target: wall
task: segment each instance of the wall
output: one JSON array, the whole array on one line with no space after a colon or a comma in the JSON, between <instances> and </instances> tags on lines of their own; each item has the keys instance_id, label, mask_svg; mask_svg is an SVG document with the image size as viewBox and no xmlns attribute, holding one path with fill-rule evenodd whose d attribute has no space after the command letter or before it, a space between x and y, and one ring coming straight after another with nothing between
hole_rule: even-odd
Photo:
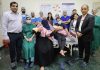
<instances>
[{"instance_id":1,"label":"wall","mask_svg":"<svg viewBox=\"0 0 100 70\"><path fill-rule=\"evenodd\" d=\"M0 48L2 44L2 39L1 28L1 22L2 10L2 5L1 0L0 1Z\"/></svg>"},{"instance_id":2,"label":"wall","mask_svg":"<svg viewBox=\"0 0 100 70\"><path fill-rule=\"evenodd\" d=\"M89 11L91 14L91 10L93 7L93 2L96 2L94 1L98 2L100 0L14 0L19 3L19 10L20 12L20 7L25 7L27 9L27 13L30 14L31 11L35 11L35 12L37 16L40 8L41 3L42 4L52 4L50 5L65 3L63 2L68 3L75 3L75 7L78 11L79 14L81 14L80 9L81 5L84 4L88 4L90 8L90 11ZM2 2L2 8L3 6L2 10L5 11L9 9L9 4L11 1L15 1L13 0L1 0Z\"/></svg>"},{"instance_id":3,"label":"wall","mask_svg":"<svg viewBox=\"0 0 100 70\"><path fill-rule=\"evenodd\" d=\"M21 8L21 7L25 7L27 11L27 12L29 15L31 11L34 11L37 17L38 15L39 10L40 12L39 8L40 10L40 5L43 4L51 4L52 5L64 3L75 3L75 7L78 11L78 14L81 14L80 9L81 5L86 4L88 4L90 9L89 13L91 13L91 9L93 8L93 3L96 2L100 2L100 0L15 0L16 2L18 2L19 6L19 13ZM4 0L0 0L0 17L2 17L2 13L5 11L9 10L10 9L9 6L10 2L14 1L14 0ZM1 24L0 25L0 45L1 43L2 38L1 33ZM1 23L1 19L0 18L0 23ZM98 13L99 14L100 16L100 13Z\"/></svg>"}]
</instances>

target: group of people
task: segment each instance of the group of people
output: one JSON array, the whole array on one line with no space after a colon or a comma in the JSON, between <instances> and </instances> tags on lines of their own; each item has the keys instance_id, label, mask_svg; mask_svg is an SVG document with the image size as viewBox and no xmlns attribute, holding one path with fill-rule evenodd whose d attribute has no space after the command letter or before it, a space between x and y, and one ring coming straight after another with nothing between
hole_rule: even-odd
<instances>
[{"instance_id":1,"label":"group of people","mask_svg":"<svg viewBox=\"0 0 100 70\"><path fill-rule=\"evenodd\" d=\"M51 64L54 61L57 54L60 53L61 56L65 56L65 53L70 53L69 48L65 47L66 43L66 37L73 36L77 36L78 40L79 54L79 60L82 60L82 65L85 66L89 63L89 60L91 52L90 51L92 50L94 54L94 49L91 49L91 42L93 48L96 42L99 44L95 47L100 46L100 42L98 38L98 41L94 38L93 31L95 20L99 20L100 19L95 19L96 15L92 15L88 14L89 8L89 6L85 4L83 6L82 4L81 10L82 14L80 17L78 14L76 9L75 8L72 12L72 15L70 16L67 15L67 11L63 11L63 16L60 17L57 13L54 19L51 12L48 13L48 17L43 16L43 12L40 12L40 17L36 18L34 12L31 12L31 17L26 14L26 9L23 7L21 8L22 14L21 14L17 12L18 8L18 3L16 2L12 2L11 1L10 6L11 11L5 12L3 15L2 29L3 33L3 42L4 46L9 46L10 55L11 63L11 67L12 69L16 69L17 67L17 63L18 63L23 60L24 60L25 63L24 68L25 69L31 68L36 64L40 66L40 70L44 70L44 67ZM98 21L96 25L95 26L94 33L96 29L97 30L98 30L97 27L99 28L100 24ZM54 46L58 45L54 42L57 41L59 46L59 49L55 49ZM84 50L85 52L85 56L83 56ZM98 33L97 35L99 36ZM67 50L64 49L66 48ZM94 36L96 37L98 36ZM94 10L93 11L94 13Z\"/></svg>"}]
</instances>

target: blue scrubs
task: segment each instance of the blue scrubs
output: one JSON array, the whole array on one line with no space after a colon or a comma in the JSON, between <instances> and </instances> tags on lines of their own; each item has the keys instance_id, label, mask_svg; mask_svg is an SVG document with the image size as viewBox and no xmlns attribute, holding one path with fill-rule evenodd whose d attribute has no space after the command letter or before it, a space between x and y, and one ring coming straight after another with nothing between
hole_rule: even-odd
<instances>
[{"instance_id":1,"label":"blue scrubs","mask_svg":"<svg viewBox=\"0 0 100 70\"><path fill-rule=\"evenodd\" d=\"M37 19L38 18L31 18L31 23L36 23Z\"/></svg>"},{"instance_id":2,"label":"blue scrubs","mask_svg":"<svg viewBox=\"0 0 100 70\"><path fill-rule=\"evenodd\" d=\"M63 16L61 18L62 21L68 21L70 18L70 16L65 16L67 17ZM66 28L70 29L69 28L70 24L66 24Z\"/></svg>"}]
</instances>

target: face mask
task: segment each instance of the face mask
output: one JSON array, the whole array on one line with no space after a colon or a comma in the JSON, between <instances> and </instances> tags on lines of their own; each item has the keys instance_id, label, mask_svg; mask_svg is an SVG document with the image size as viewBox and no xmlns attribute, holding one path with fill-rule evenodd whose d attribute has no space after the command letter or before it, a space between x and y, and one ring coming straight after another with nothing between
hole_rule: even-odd
<instances>
[{"instance_id":1,"label":"face mask","mask_svg":"<svg viewBox=\"0 0 100 70\"><path fill-rule=\"evenodd\" d=\"M31 20L26 20L26 21L29 25L31 22Z\"/></svg>"},{"instance_id":2,"label":"face mask","mask_svg":"<svg viewBox=\"0 0 100 70\"><path fill-rule=\"evenodd\" d=\"M25 11L22 11L23 14L25 14Z\"/></svg>"}]
</instances>

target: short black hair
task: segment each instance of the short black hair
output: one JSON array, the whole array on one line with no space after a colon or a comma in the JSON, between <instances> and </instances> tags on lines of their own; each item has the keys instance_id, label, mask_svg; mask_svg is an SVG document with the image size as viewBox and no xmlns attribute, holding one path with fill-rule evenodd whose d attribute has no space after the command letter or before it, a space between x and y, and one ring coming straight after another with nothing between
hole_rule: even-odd
<instances>
[{"instance_id":1,"label":"short black hair","mask_svg":"<svg viewBox=\"0 0 100 70\"><path fill-rule=\"evenodd\" d=\"M13 4L17 4L18 7L18 3L14 1L10 3L10 8Z\"/></svg>"}]
</instances>

